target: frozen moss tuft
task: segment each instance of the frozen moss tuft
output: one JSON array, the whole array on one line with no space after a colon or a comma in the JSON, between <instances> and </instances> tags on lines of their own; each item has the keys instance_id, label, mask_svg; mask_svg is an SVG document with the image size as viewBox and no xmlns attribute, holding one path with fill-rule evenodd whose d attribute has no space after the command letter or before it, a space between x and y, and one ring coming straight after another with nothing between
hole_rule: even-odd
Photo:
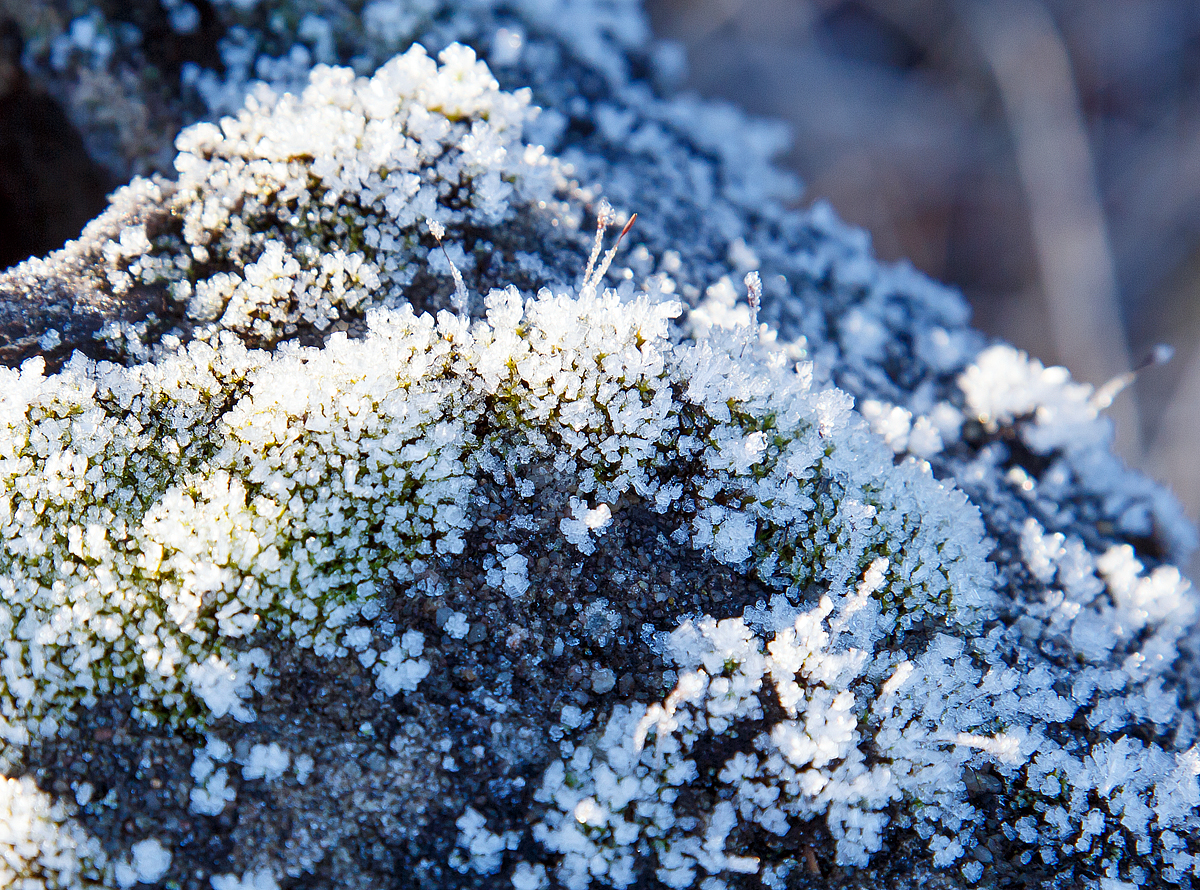
<instances>
[{"instance_id":1,"label":"frozen moss tuft","mask_svg":"<svg viewBox=\"0 0 1200 890\"><path fill-rule=\"evenodd\" d=\"M342 68L317 67L302 94L277 94L262 85L237 116L190 128L177 139L177 182L169 208L175 223L150 246L143 231L127 230L120 239L126 263L108 274L118 293L136 283L168 288L173 299L185 303L185 326L194 335L228 329L265 346L303 331L322 332L373 305L400 305L421 269L449 271L441 250L430 250L429 234L450 232L450 247L462 264L461 232L471 230L473 239L513 218L517 207L554 199L555 174L541 150L521 142L522 127L532 115L527 91L504 93L471 49L457 44L442 50L440 66L418 45L384 65L368 80ZM118 338L129 333L115 326L105 333Z\"/></svg>"},{"instance_id":2,"label":"frozen moss tuft","mask_svg":"<svg viewBox=\"0 0 1200 890\"><path fill-rule=\"evenodd\" d=\"M765 165L777 139L732 111L663 95L628 77L631 63L665 74L624 4L573 3L462 7L377 1L362 10L363 30L299 3L268 19L250 3L227 4L226 80L194 70L184 76L212 107L247 94L250 67L277 87L253 87L237 115L180 134L176 181L134 182L77 246L0 276L0 296L85 291L114 310L95 341L65 328L32 333L22 347L47 354L0 373L0 722L11 823L2 861L33 887L197 880L215 888L273 888L311 872L332 886L378 886L397 866L421 886L797 886L821 872L863 887L936 876L954 886L999 886L1019 875L1043 886L1196 886L1200 874L1196 595L1168 560L1194 538L1167 495L1116 465L1091 391L1001 345L983 349L956 297L905 268L876 265L865 239L820 207L798 215L779 206L788 184ZM24 772L63 746L94 744L98 715L124 710L125 733L174 745L182 783L164 806L205 836L246 840L219 865L198 859L179 821L112 831L121 796L72 779L39 790ZM584 220L615 221L600 193L641 214L626 253L587 251ZM325 751L296 734L297 715L338 725ZM419 45L367 74L417 32L441 49L436 63ZM99 16L93 23L89 64L109 64ZM73 344L121 361L60 362ZM377 821L372 840L349 844L364 812ZM219 833L230 812L260 835ZM320 64L352 49L358 71ZM453 36L492 54L491 70ZM271 805L296 814L283 835ZM331 717L325 683L345 690ZM491 71L536 90L502 89ZM342 881L353 855L370 861Z\"/></svg>"},{"instance_id":3,"label":"frozen moss tuft","mask_svg":"<svg viewBox=\"0 0 1200 890\"><path fill-rule=\"evenodd\" d=\"M76 701L88 706L117 687L133 688L142 718L204 723L204 713L254 719L244 702L266 665L261 651L235 645L262 632L290 637L321 654L346 654L346 628L378 613L377 586L414 577L429 560L462 552L477 478L520 478L531 465L548 461L597 512L639 501L672 518L695 546L797 594L815 584L839 597L850 594L862 567L881 557L877 633L894 636L933 618L972 628L991 595L978 522L965 502L911 463L896 468L853 417L843 393L813 389L809 369L757 358L740 331L694 344L673 344L666 335L678 304L545 292L527 299L512 289L490 294L485 322L379 309L363 341L336 336L324 347L253 352L226 334L214 345L198 341L163 361L127 368L78 359L51 377L36 363L5 371L5 496L0 505L6 544L4 622L17 641L3 661L5 736L15 743L56 732ZM383 653L380 679L406 669L413 678L386 684L415 688L422 642L404 637L400 660ZM511 596L521 596L524 559L512 548L500 582Z\"/></svg>"}]
</instances>

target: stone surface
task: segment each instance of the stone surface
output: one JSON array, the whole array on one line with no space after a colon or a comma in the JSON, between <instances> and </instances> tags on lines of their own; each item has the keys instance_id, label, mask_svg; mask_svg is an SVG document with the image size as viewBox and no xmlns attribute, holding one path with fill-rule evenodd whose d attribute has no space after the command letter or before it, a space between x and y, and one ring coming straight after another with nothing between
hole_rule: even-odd
<instances>
[{"instance_id":1,"label":"stone surface","mask_svg":"<svg viewBox=\"0 0 1200 890\"><path fill-rule=\"evenodd\" d=\"M242 109L216 126L200 123L178 136L172 178L135 179L72 245L0 274L3 440L3 726L11 879L33 886L328 887L894 887L1194 885L1198 853L1196 594L1172 566L1195 542L1171 497L1118 463L1091 390L971 331L959 297L905 268L875 264L866 238L823 209L787 210L795 185L770 166L777 129L669 90L677 59L649 41L637 6L586 2L459 5L378 1L352 5L164 4L171 28L47 4L30 13L33 71L71 97L90 76L180 124ZM119 170L163 170L164 143L106 142L104 118L68 101L90 146ZM147 71L188 29L221 37L219 65L197 48L161 81ZM617 251L611 229L639 213ZM276 85L249 90L249 70Z\"/></svg>"}]
</instances>

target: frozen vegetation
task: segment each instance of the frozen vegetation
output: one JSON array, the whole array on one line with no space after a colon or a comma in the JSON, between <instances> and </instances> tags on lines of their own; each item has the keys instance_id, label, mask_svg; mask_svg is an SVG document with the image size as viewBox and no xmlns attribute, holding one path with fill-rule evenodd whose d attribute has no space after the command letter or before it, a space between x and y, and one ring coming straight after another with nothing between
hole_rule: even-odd
<instances>
[{"instance_id":1,"label":"frozen vegetation","mask_svg":"<svg viewBox=\"0 0 1200 890\"><path fill-rule=\"evenodd\" d=\"M241 890L330 887L846 887L1200 887L1200 766L1195 591L1173 566L1195 543L1173 500L1111 456L1109 426L1091 389L971 330L960 298L907 268L876 264L865 235L840 225L828 208L786 209L796 187L769 162L783 142L775 127L671 91L677 54L649 41L638 7L609 1L290 3L275 13L235 0L220 5L222 69L186 65L155 112L182 122L171 176L133 180L74 245L0 275L0 309L31 327L0 374L0 762L0 883L33 888L146 885ZM98 82L137 62L138 31L89 12L43 40L55 77ZM95 325L44 327L62 293L87 294ZM179 34L201 27L195 6L164 2ZM116 165L154 161L110 144ZM103 144L102 120L81 126Z\"/></svg>"}]
</instances>

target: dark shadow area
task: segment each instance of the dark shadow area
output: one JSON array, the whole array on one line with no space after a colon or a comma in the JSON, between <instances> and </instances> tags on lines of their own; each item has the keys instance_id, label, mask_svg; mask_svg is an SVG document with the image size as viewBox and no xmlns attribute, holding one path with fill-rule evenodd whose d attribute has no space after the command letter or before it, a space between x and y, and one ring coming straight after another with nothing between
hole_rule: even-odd
<instances>
[{"instance_id":1,"label":"dark shadow area","mask_svg":"<svg viewBox=\"0 0 1200 890\"><path fill-rule=\"evenodd\" d=\"M21 68L22 36L16 23L8 19L0 25L0 267L9 267L31 256L43 256L78 236L84 225L103 210L108 192L117 184L109 174L89 157L82 139L54 98L34 88Z\"/></svg>"}]
</instances>

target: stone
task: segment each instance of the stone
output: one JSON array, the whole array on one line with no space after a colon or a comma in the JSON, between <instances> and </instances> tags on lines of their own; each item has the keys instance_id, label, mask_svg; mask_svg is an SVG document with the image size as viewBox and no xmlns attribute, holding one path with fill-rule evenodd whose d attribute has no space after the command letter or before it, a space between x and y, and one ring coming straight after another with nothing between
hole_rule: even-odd
<instances>
[{"instance_id":1,"label":"stone","mask_svg":"<svg viewBox=\"0 0 1200 890\"><path fill-rule=\"evenodd\" d=\"M0 722L8 828L4 879L29 886L312 887L808 887L1193 886L1199 865L1196 594L1175 567L1196 541L1171 496L1117 462L1091 389L971 330L961 298L903 266L887 267L826 207L787 209L796 186L769 161L782 144L777 127L672 91L672 52L651 42L637 6L573 0L471 6L374 0L355 18L341 4L289 4L269 17L253 3L165 4L173 34L217 34L222 71L201 53L156 87L166 119L192 123L175 138L174 174L133 179L75 243L0 274L1 498ZM37 44L63 84L151 58L150 29L92 11ZM79 128L94 145L105 128L85 117ZM158 156L121 147L122 164Z\"/></svg>"}]
</instances>

